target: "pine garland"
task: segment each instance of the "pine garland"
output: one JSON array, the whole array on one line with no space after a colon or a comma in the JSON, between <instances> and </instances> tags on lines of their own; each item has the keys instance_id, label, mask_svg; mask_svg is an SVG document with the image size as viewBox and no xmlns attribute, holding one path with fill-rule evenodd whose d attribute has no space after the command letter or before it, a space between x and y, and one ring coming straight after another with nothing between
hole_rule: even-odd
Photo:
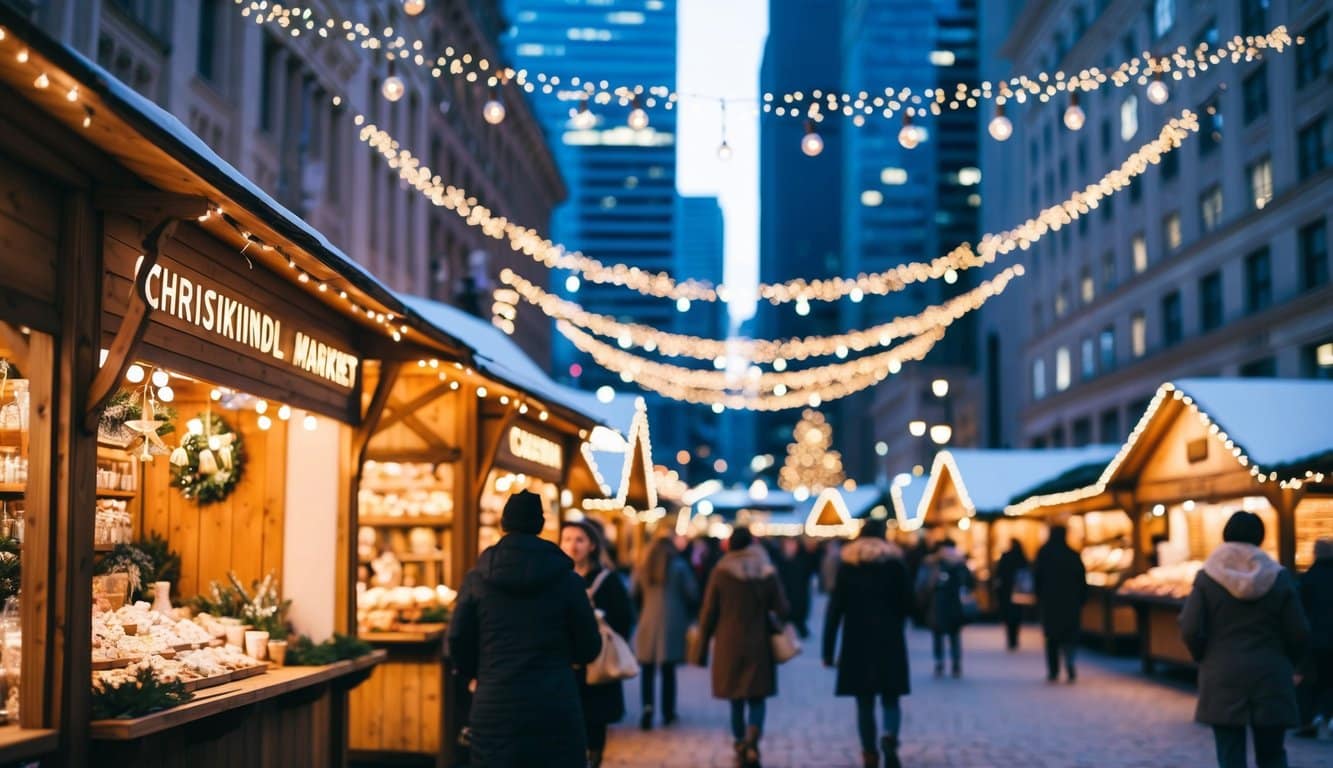
<instances>
[{"instance_id":1,"label":"pine garland","mask_svg":"<svg viewBox=\"0 0 1333 768\"><path fill-rule=\"evenodd\" d=\"M92 688L91 710L93 719L134 718L189 702L193 697L179 680L163 680L158 678L150 667L145 666L136 671L133 680L128 680L117 685L107 685L95 680Z\"/></svg>"}]
</instances>

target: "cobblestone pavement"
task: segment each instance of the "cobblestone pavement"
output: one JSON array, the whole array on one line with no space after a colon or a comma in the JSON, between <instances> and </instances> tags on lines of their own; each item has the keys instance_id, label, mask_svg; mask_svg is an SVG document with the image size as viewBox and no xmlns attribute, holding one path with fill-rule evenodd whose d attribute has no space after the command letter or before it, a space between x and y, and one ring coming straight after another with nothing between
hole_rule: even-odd
<instances>
[{"instance_id":1,"label":"cobblestone pavement","mask_svg":"<svg viewBox=\"0 0 1333 768\"><path fill-rule=\"evenodd\" d=\"M1109 657L1082 650L1078 684L1046 684L1038 631L1026 629L1019 653L1005 653L1000 628L983 624L964 631L964 678L932 678L929 634L915 629L909 635L914 693L905 698L901 756L906 768L973 768L1019 766L1037 768L1204 768L1215 765L1211 731L1192 722L1194 697L1192 685L1140 674L1137 659ZM805 768L861 765L852 700L833 697L834 675L819 664L817 643L813 636L803 655L780 669L780 696L769 701L762 760L766 768ZM638 686L632 682L625 688L629 714L611 733L604 766L610 768L733 766L726 703L711 699L706 669L681 668L680 724L645 733L638 730ZM1291 768L1333 767L1333 744L1288 738Z\"/></svg>"}]
</instances>

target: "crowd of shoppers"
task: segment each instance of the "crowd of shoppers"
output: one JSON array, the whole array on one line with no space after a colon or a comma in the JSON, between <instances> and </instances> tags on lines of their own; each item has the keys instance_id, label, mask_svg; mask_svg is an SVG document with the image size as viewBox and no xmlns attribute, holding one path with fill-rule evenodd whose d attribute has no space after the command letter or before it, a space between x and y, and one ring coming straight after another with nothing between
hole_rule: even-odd
<instances>
[{"instance_id":1,"label":"crowd of shoppers","mask_svg":"<svg viewBox=\"0 0 1333 768\"><path fill-rule=\"evenodd\" d=\"M671 726L678 720L676 667L687 661L709 664L713 697L727 701L737 765L758 767L768 699L777 695L783 626L806 632L813 582L829 590L821 647L823 664L836 668L835 694L855 699L855 720L865 767L897 768L903 697L911 690L905 629L915 616L931 630L936 677L945 674L946 646L951 675L961 676L961 630L971 617L975 579L952 540L905 550L888 539L884 520L868 520L856 539L833 549L794 539L766 543L739 526L723 544L704 538L687 541L662 525L636 560L628 579L616 569L602 525L587 519L562 523L557 545L542 538L544 511L541 496L518 491L504 505L501 541L484 552L463 582L448 633L453 666L473 691L467 714L472 766L498 768L538 765L560 768L600 767L608 726L626 715L622 680L587 679L607 632L632 640L641 678L640 727ZM1250 512L1237 512L1225 524L1222 543L1206 559L1180 617L1182 638L1199 665L1198 721L1212 727L1219 768L1245 767L1249 740L1259 768L1285 768L1285 733L1326 734L1333 715L1333 539L1316 542L1313 566L1298 578L1265 553L1263 520ZM1076 680L1075 656L1087 581L1081 557L1069 546L1065 527L1056 524L1032 561L1015 540L996 565L991 585L1009 649L1016 648L1026 602L1015 595L1032 595L1045 643L1047 680Z\"/></svg>"}]
</instances>

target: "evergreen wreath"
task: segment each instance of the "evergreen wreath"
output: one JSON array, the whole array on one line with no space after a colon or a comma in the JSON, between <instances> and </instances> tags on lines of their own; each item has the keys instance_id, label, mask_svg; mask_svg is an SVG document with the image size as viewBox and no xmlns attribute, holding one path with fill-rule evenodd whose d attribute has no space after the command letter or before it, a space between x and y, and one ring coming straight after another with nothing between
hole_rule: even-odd
<instances>
[{"instance_id":1,"label":"evergreen wreath","mask_svg":"<svg viewBox=\"0 0 1333 768\"><path fill-rule=\"evenodd\" d=\"M194 501L202 506L223 501L234 491L243 474L245 459L242 437L219 416L210 411L197 417L203 425L202 433L187 432L182 438L180 446L171 455L172 485L177 488L185 499Z\"/></svg>"},{"instance_id":2,"label":"evergreen wreath","mask_svg":"<svg viewBox=\"0 0 1333 768\"><path fill-rule=\"evenodd\" d=\"M127 422L142 419L142 400L137 393L122 388L115 393L99 416L99 437L115 444L127 444L140 436L125 426ZM157 403L155 407L155 416L164 423L156 429L158 436L163 437L175 431L176 410L170 406L162 403ZM154 445L152 452L160 455L160 451Z\"/></svg>"}]
</instances>

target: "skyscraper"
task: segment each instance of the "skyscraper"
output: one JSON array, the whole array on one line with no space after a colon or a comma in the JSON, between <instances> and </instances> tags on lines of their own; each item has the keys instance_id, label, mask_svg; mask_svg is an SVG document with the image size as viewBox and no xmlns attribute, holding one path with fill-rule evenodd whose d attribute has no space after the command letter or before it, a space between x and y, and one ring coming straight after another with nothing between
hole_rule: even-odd
<instances>
[{"instance_id":1,"label":"skyscraper","mask_svg":"<svg viewBox=\"0 0 1333 768\"><path fill-rule=\"evenodd\" d=\"M569 189L568 201L554 213L551 239L606 264L625 264L651 271L677 272L675 111L649 107L649 125L637 131L626 125L631 106L618 103L585 105L594 119L587 126L572 118L585 106L583 90L574 78L595 78L614 87L641 88L644 107L654 85L675 89L677 53L676 0L506 0L505 11L512 24L503 41L510 61L543 83L533 100ZM648 298L624 288L581 281L574 275L554 274L551 287L588 310L661 329L675 328L679 314L670 301ZM603 386L626 387L617 375L603 369L557 334L553 343L553 371L558 378L591 391ZM649 396L654 442L662 456L691 445L684 405Z\"/></svg>"}]
</instances>

